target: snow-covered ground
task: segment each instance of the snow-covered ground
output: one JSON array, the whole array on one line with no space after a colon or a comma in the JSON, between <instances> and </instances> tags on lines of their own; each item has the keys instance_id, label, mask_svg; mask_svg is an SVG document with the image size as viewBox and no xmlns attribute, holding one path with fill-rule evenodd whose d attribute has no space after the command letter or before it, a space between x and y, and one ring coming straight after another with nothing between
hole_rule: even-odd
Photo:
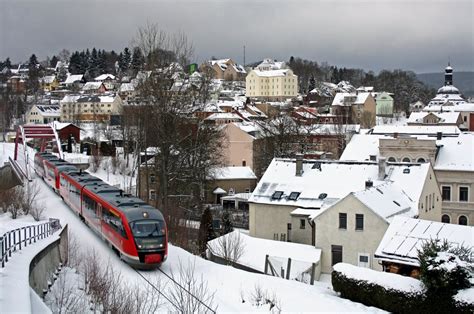
<instances>
[{"instance_id":1,"label":"snow-covered ground","mask_svg":"<svg viewBox=\"0 0 474 314\"><path fill-rule=\"evenodd\" d=\"M269 276L250 273L227 266L216 264L191 254L178 247L169 245L169 258L160 268L167 273L178 273L180 263L186 268L194 264L194 270L196 278L203 277L207 282L209 291L215 291L214 304L218 306L218 312L233 312L268 311L268 308L258 307L253 306L249 300L257 287L275 294L281 305L282 311L303 312L346 312L350 311L367 312L375 312L380 310L340 298L328 285L310 285ZM135 271L117 257L98 236L85 225L80 220L63 202L59 197L38 178L34 175L40 189L38 201L46 205L45 217L60 218L62 225L68 224L70 235L78 241L78 250L86 256L87 252L92 252L106 264L109 262L116 271L120 273L125 282L132 284L139 282L145 284ZM12 288L7 286L2 278L0 286L0 307L3 312L18 311L17 305L4 298L5 290ZM164 282L168 281L158 270L141 272L146 277L153 280L158 278ZM1 156L3 152L13 151L12 144L0 143L0 159L1 160L6 156ZM5 219L0 222L8 226L3 229L10 229L9 225L15 223ZM15 256L18 261L25 256L26 260L32 258L23 253ZM169 304L166 310L175 310ZM242 303L242 297L247 301ZM100 176L105 175L101 171Z\"/></svg>"}]
</instances>

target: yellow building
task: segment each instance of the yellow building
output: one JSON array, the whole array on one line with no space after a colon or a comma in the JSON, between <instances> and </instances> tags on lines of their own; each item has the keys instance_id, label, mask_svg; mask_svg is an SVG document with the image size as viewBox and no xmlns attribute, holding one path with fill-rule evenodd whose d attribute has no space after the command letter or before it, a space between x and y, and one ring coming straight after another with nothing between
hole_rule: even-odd
<instances>
[{"instance_id":1,"label":"yellow building","mask_svg":"<svg viewBox=\"0 0 474 314\"><path fill-rule=\"evenodd\" d=\"M291 69L284 69L280 70L271 70L267 71L255 70L250 71L246 78L246 97L257 98L264 100L270 100L279 101L291 98L296 97L298 92L298 79Z\"/></svg>"}]
</instances>

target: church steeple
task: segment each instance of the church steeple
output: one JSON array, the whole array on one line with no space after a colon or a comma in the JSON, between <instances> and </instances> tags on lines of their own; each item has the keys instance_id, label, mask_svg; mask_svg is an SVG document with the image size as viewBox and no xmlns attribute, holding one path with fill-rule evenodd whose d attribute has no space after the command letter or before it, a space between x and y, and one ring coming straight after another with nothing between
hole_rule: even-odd
<instances>
[{"instance_id":1,"label":"church steeple","mask_svg":"<svg viewBox=\"0 0 474 314\"><path fill-rule=\"evenodd\" d=\"M445 86L452 86L453 84L453 69L450 65L450 62L448 62L448 66L445 69Z\"/></svg>"}]
</instances>

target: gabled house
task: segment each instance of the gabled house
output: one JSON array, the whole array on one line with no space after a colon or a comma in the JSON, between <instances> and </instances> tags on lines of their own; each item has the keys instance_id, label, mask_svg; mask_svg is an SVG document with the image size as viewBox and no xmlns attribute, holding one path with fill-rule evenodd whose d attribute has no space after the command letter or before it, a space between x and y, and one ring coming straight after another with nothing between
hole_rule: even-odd
<instances>
[{"instance_id":1,"label":"gabled house","mask_svg":"<svg viewBox=\"0 0 474 314\"><path fill-rule=\"evenodd\" d=\"M361 134L353 136L342 155L340 160L356 160L360 161L385 158L390 162L404 162L408 163L415 162L423 163L428 162L432 164L441 193L442 203L442 211L441 222L468 225L474 225L474 134L469 132L449 133L439 132L453 127L430 126L423 129L432 128L436 134L424 131L419 134L415 133L394 134L365 135ZM400 132L407 128L418 133L416 126L408 127L404 126L392 129Z\"/></svg>"},{"instance_id":2,"label":"gabled house","mask_svg":"<svg viewBox=\"0 0 474 314\"><path fill-rule=\"evenodd\" d=\"M26 124L46 124L50 123L54 121L60 121L60 105L34 105L26 112Z\"/></svg>"},{"instance_id":3,"label":"gabled house","mask_svg":"<svg viewBox=\"0 0 474 314\"><path fill-rule=\"evenodd\" d=\"M463 121L460 113L458 112L412 112L409 117L407 121L407 125L448 125L460 127L463 123Z\"/></svg>"},{"instance_id":4,"label":"gabled house","mask_svg":"<svg viewBox=\"0 0 474 314\"><path fill-rule=\"evenodd\" d=\"M58 88L59 87L59 83L55 75L51 75L49 76L45 76L39 79L40 81L41 89L42 87L43 91L48 92L52 91Z\"/></svg>"},{"instance_id":5,"label":"gabled house","mask_svg":"<svg viewBox=\"0 0 474 314\"><path fill-rule=\"evenodd\" d=\"M331 105L331 114L338 116L338 120L345 124L353 124L355 123L360 124L364 128L369 128L375 126L376 110L376 104L375 100L370 92L357 92L353 93L337 93L335 96Z\"/></svg>"},{"instance_id":6,"label":"gabled house","mask_svg":"<svg viewBox=\"0 0 474 314\"><path fill-rule=\"evenodd\" d=\"M393 94L391 93L386 92L374 93L375 92L372 93L375 99L376 105L376 114L377 116L386 117L391 117L393 116L394 104Z\"/></svg>"},{"instance_id":7,"label":"gabled house","mask_svg":"<svg viewBox=\"0 0 474 314\"><path fill-rule=\"evenodd\" d=\"M239 81L244 80L247 73L243 66L236 63L231 59L229 57L228 59L210 60L201 65L201 71L206 71L206 69L211 69L213 76L213 78L218 79L232 81Z\"/></svg>"},{"instance_id":8,"label":"gabled house","mask_svg":"<svg viewBox=\"0 0 474 314\"><path fill-rule=\"evenodd\" d=\"M254 189L257 183L257 178L251 168L247 166L238 166L234 167L224 167L213 169L210 175L206 190L206 203L220 204L222 197L243 193L251 193Z\"/></svg>"},{"instance_id":9,"label":"gabled house","mask_svg":"<svg viewBox=\"0 0 474 314\"><path fill-rule=\"evenodd\" d=\"M270 165L250 197L249 222L250 235L261 238L310 244L322 249L322 272L330 272L333 263L341 260L357 265L359 255L363 255L362 262L369 256L370 260L366 266L377 269L378 265L372 263L373 254L391 219L397 215L401 215L441 221L441 197L436 178L429 163L419 164L386 163L383 159L376 162L336 162L320 160L286 159L275 158Z\"/></svg>"},{"instance_id":10,"label":"gabled house","mask_svg":"<svg viewBox=\"0 0 474 314\"><path fill-rule=\"evenodd\" d=\"M98 81L100 82L88 82L82 87L82 91L85 93L92 94L101 94L106 92L107 90L107 89L104 84L105 83Z\"/></svg>"}]
</instances>

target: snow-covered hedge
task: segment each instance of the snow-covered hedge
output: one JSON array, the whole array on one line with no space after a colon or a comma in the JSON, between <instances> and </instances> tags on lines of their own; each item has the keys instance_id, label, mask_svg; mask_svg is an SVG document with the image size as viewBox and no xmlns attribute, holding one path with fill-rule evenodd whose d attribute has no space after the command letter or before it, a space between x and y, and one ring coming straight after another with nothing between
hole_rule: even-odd
<instances>
[{"instance_id":1,"label":"snow-covered hedge","mask_svg":"<svg viewBox=\"0 0 474 314\"><path fill-rule=\"evenodd\" d=\"M430 312L437 313L441 312L472 313L474 310L474 304L460 292L460 297L453 300L450 297L433 299L427 297L423 283L416 279L395 274L376 271L343 263L340 263L334 266L334 270L332 274L332 284L335 291L340 293L341 297L370 306L374 306L392 312L404 313L409 312ZM469 295L469 291L465 293Z\"/></svg>"}]
</instances>

